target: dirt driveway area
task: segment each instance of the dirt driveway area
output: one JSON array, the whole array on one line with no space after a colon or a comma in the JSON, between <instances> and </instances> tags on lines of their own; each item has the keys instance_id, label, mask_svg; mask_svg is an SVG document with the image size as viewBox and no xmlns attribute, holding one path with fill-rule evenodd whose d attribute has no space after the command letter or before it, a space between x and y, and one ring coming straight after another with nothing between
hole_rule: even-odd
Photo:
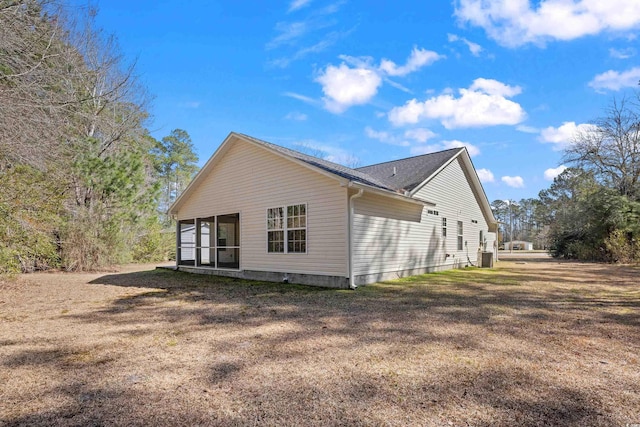
<instances>
[{"instance_id":1,"label":"dirt driveway area","mask_svg":"<svg viewBox=\"0 0 640 427\"><path fill-rule=\"evenodd\" d=\"M24 276L15 283L0 283L0 425L52 425L75 426L131 425L267 425L480 426L521 425L621 426L640 422L640 268L559 262L545 259L525 261L499 261L495 269L471 269L427 275L360 288L356 291L319 289L298 286L236 281L157 270L150 266L130 266L108 274L43 273Z\"/></svg>"}]
</instances>

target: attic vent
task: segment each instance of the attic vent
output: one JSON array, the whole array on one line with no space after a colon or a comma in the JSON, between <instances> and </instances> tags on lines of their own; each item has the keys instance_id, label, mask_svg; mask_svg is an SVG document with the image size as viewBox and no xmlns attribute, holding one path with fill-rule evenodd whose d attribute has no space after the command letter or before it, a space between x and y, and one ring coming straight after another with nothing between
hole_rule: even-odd
<instances>
[{"instance_id":1,"label":"attic vent","mask_svg":"<svg viewBox=\"0 0 640 427\"><path fill-rule=\"evenodd\" d=\"M393 172L392 176L395 176L397 174L397 170L395 166L393 168Z\"/></svg>"}]
</instances>

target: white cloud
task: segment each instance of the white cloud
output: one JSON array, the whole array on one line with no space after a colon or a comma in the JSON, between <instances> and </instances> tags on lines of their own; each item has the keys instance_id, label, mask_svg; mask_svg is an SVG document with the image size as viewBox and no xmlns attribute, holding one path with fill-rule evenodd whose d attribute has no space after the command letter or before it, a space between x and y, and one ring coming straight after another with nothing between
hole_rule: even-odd
<instances>
[{"instance_id":1,"label":"white cloud","mask_svg":"<svg viewBox=\"0 0 640 427\"><path fill-rule=\"evenodd\" d=\"M319 53L325 50L350 34L351 30L342 32L338 31L332 31L323 36L324 37L314 44L297 49L296 52L291 55L268 61L267 63L270 67L281 68L286 68L293 62L301 59L311 54Z\"/></svg>"},{"instance_id":2,"label":"white cloud","mask_svg":"<svg viewBox=\"0 0 640 427\"><path fill-rule=\"evenodd\" d=\"M304 7L309 5L311 2L311 0L294 0L290 3L288 11L289 13L300 9Z\"/></svg>"},{"instance_id":3,"label":"white cloud","mask_svg":"<svg viewBox=\"0 0 640 427\"><path fill-rule=\"evenodd\" d=\"M495 180L493 173L490 170L483 168L476 170L477 174L479 178L482 183L494 182Z\"/></svg>"},{"instance_id":4,"label":"white cloud","mask_svg":"<svg viewBox=\"0 0 640 427\"><path fill-rule=\"evenodd\" d=\"M631 48L619 49L614 48L610 48L609 53L612 58L621 59L627 59L633 57L636 53L635 49Z\"/></svg>"},{"instance_id":5,"label":"white cloud","mask_svg":"<svg viewBox=\"0 0 640 427\"><path fill-rule=\"evenodd\" d=\"M321 84L323 92L325 95L324 99L326 109L334 113L342 113L351 106L364 104L368 102L377 92L382 80L378 74L371 70L363 68L351 68L343 63L339 66L328 65L325 69L315 80Z\"/></svg>"},{"instance_id":6,"label":"white cloud","mask_svg":"<svg viewBox=\"0 0 640 427\"><path fill-rule=\"evenodd\" d=\"M475 156L480 154L480 149L476 146L470 143L457 140L450 140L448 141L442 141L441 144L447 149L455 148L466 147L468 152L471 157L475 157Z\"/></svg>"},{"instance_id":7,"label":"white cloud","mask_svg":"<svg viewBox=\"0 0 640 427\"><path fill-rule=\"evenodd\" d=\"M475 91L479 91L491 95L495 95L505 97L512 97L521 93L522 89L518 86L510 86L496 80L481 78L477 78L472 84L469 89Z\"/></svg>"},{"instance_id":8,"label":"white cloud","mask_svg":"<svg viewBox=\"0 0 640 427\"><path fill-rule=\"evenodd\" d=\"M495 80L479 78L475 80L469 89L459 89L460 97L456 98L453 94L445 93L422 102L412 99L403 106L393 108L388 114L389 121L396 126L417 123L424 119L439 119L443 125L448 129L468 127L479 127L497 125L515 125L524 120L526 115L521 106L507 98L521 93L521 88L517 86L509 86Z\"/></svg>"},{"instance_id":9,"label":"white cloud","mask_svg":"<svg viewBox=\"0 0 640 427\"><path fill-rule=\"evenodd\" d=\"M267 43L266 48L269 49L274 49L282 45L290 44L304 35L311 30L307 22L280 22L276 24L276 29L280 34Z\"/></svg>"},{"instance_id":10,"label":"white cloud","mask_svg":"<svg viewBox=\"0 0 640 427\"><path fill-rule=\"evenodd\" d=\"M640 79L640 67L635 67L626 71L621 72L610 70L595 76L593 80L588 85L596 90L600 91L606 89L614 91L617 91L623 88L632 87L636 87Z\"/></svg>"},{"instance_id":11,"label":"white cloud","mask_svg":"<svg viewBox=\"0 0 640 427\"><path fill-rule=\"evenodd\" d=\"M411 145L410 140L416 143L422 144L438 135L426 128L420 128L408 129L401 135L386 131L377 131L368 126L365 129L366 136L384 143L394 145L407 147ZM430 152L443 150L442 146L431 146L433 147Z\"/></svg>"},{"instance_id":12,"label":"white cloud","mask_svg":"<svg viewBox=\"0 0 640 427\"><path fill-rule=\"evenodd\" d=\"M312 105L318 104L318 101L310 97L300 94L293 92L284 92L283 95L288 97L293 98L306 103Z\"/></svg>"},{"instance_id":13,"label":"white cloud","mask_svg":"<svg viewBox=\"0 0 640 427\"><path fill-rule=\"evenodd\" d=\"M381 142L388 144L402 146L409 146L410 144L409 142L397 135L384 131L377 131L367 126L365 129L366 136L372 139L375 139Z\"/></svg>"},{"instance_id":14,"label":"white cloud","mask_svg":"<svg viewBox=\"0 0 640 427\"><path fill-rule=\"evenodd\" d=\"M597 127L590 124L580 124L578 125L574 122L565 122L559 127L547 127L541 131L539 139L541 142L554 144L554 150L558 151L563 149L572 143L575 137L580 134L583 134L595 131Z\"/></svg>"},{"instance_id":15,"label":"white cloud","mask_svg":"<svg viewBox=\"0 0 640 427\"><path fill-rule=\"evenodd\" d=\"M501 179L502 183L503 182L507 185L514 188L523 188L524 186L524 182L522 177L518 176L503 176Z\"/></svg>"},{"instance_id":16,"label":"white cloud","mask_svg":"<svg viewBox=\"0 0 640 427\"><path fill-rule=\"evenodd\" d=\"M525 125L518 125L517 127L516 125L516 130L525 133L529 133L536 134L540 132L540 129L531 126Z\"/></svg>"},{"instance_id":17,"label":"white cloud","mask_svg":"<svg viewBox=\"0 0 640 427\"><path fill-rule=\"evenodd\" d=\"M448 41L452 43L453 42L460 41L466 45L473 56L479 56L483 49L479 44L472 42L465 38L454 34L447 34Z\"/></svg>"},{"instance_id":18,"label":"white cloud","mask_svg":"<svg viewBox=\"0 0 640 427\"><path fill-rule=\"evenodd\" d=\"M554 179L555 178L567 169L565 165L562 165L556 168L550 168L545 170L544 173L544 178L549 181L553 181Z\"/></svg>"},{"instance_id":19,"label":"white cloud","mask_svg":"<svg viewBox=\"0 0 640 427\"><path fill-rule=\"evenodd\" d=\"M431 64L444 57L433 51L429 51L421 48L414 47L405 65L403 66L397 66L393 61L386 59L382 59L379 69L390 76L403 76L416 71L423 67Z\"/></svg>"},{"instance_id":20,"label":"white cloud","mask_svg":"<svg viewBox=\"0 0 640 427\"><path fill-rule=\"evenodd\" d=\"M338 24L338 20L328 18L332 14L337 13L344 2L339 0L330 5L310 11L306 18L295 21L285 21L277 22L275 26L275 35L264 45L267 51L277 50L281 57L267 60L267 65L271 67L286 68L292 62L300 59L308 55L323 51L351 33L353 29L342 31L328 30ZM313 0L290 0L288 13L294 12L310 5Z\"/></svg>"},{"instance_id":21,"label":"white cloud","mask_svg":"<svg viewBox=\"0 0 640 427\"><path fill-rule=\"evenodd\" d=\"M289 112L285 117L285 119L289 120L298 121L305 121L309 118L308 117L307 115L299 112Z\"/></svg>"},{"instance_id":22,"label":"white cloud","mask_svg":"<svg viewBox=\"0 0 640 427\"><path fill-rule=\"evenodd\" d=\"M515 47L530 43L541 45L550 40L572 40L584 36L598 34L602 32L620 32L640 28L640 2L633 0L543 0L532 2L528 0L458 0L455 13L461 24L467 23L484 28L489 36L504 46Z\"/></svg>"},{"instance_id":23,"label":"white cloud","mask_svg":"<svg viewBox=\"0 0 640 427\"><path fill-rule=\"evenodd\" d=\"M329 65L316 77L315 81L321 84L324 95L323 100L327 110L334 113L342 113L351 106L365 104L371 100L377 93L378 89L385 81L396 88L405 91L410 91L398 84L389 80L386 76L402 76L415 71L441 58L437 53L414 47L409 58L404 66L398 66L391 61L383 59L379 66L375 66L373 57L356 57L345 55L339 55L343 62L339 66Z\"/></svg>"},{"instance_id":24,"label":"white cloud","mask_svg":"<svg viewBox=\"0 0 640 427\"><path fill-rule=\"evenodd\" d=\"M451 140L449 141L442 141L438 144L424 145L420 145L414 146L410 149L411 155L418 155L431 153L445 150L449 149L456 148L466 147L471 157L481 154L479 148L469 143L456 140Z\"/></svg>"},{"instance_id":25,"label":"white cloud","mask_svg":"<svg viewBox=\"0 0 640 427\"><path fill-rule=\"evenodd\" d=\"M421 143L425 143L428 140L438 135L430 130L425 128L417 128L413 129L409 129L405 131L404 135L405 137Z\"/></svg>"},{"instance_id":26,"label":"white cloud","mask_svg":"<svg viewBox=\"0 0 640 427\"><path fill-rule=\"evenodd\" d=\"M292 144L300 151L313 156L350 167L355 167L360 163L358 157L341 148L313 140L304 140Z\"/></svg>"}]
</instances>

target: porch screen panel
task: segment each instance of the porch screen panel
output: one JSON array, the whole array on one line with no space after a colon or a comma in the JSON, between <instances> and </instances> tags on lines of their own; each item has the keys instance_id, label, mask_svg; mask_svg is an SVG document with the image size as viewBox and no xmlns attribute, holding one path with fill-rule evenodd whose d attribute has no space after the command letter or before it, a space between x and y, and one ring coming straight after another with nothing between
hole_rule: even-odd
<instances>
[{"instance_id":1,"label":"porch screen panel","mask_svg":"<svg viewBox=\"0 0 640 427\"><path fill-rule=\"evenodd\" d=\"M192 220L183 220L179 221L178 226L179 233L178 240L178 253L177 255L179 264L194 265L196 257L196 227L195 220L191 219Z\"/></svg>"},{"instance_id":2,"label":"porch screen panel","mask_svg":"<svg viewBox=\"0 0 640 427\"><path fill-rule=\"evenodd\" d=\"M214 247L215 249L215 233L214 235L215 227L215 217L204 218L198 219L198 227L199 237L197 252L199 255L198 257L199 265L206 266L215 266Z\"/></svg>"},{"instance_id":3,"label":"porch screen panel","mask_svg":"<svg viewBox=\"0 0 640 427\"><path fill-rule=\"evenodd\" d=\"M239 213L217 216L217 268L224 268L239 269L240 251L240 226Z\"/></svg>"}]
</instances>

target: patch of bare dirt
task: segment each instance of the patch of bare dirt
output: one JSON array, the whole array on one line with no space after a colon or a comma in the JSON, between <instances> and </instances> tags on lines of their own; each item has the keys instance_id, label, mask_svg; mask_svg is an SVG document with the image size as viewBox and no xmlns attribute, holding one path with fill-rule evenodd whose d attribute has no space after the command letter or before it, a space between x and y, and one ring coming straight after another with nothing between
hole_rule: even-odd
<instances>
[{"instance_id":1,"label":"patch of bare dirt","mask_svg":"<svg viewBox=\"0 0 640 427\"><path fill-rule=\"evenodd\" d=\"M101 274L44 273L22 276L18 282L0 284L0 425L415 425L493 426L498 425L622 425L640 422L640 272L639 268L540 260L533 262L500 261L496 269L474 269L427 275L346 291L240 281L155 270L150 266L127 266L117 273Z\"/></svg>"}]
</instances>

